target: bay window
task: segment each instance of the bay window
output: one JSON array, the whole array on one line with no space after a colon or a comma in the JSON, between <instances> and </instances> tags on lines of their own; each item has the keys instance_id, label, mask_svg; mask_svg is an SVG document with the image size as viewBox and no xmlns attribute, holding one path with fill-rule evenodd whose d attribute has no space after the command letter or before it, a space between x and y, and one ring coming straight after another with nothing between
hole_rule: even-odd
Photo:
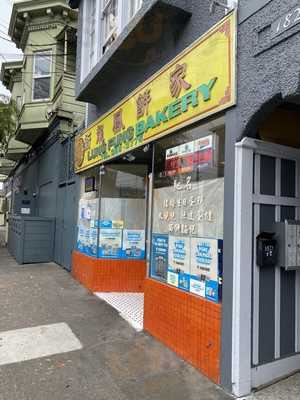
<instances>
[{"instance_id":1,"label":"bay window","mask_svg":"<svg viewBox=\"0 0 300 400\"><path fill-rule=\"evenodd\" d=\"M81 82L110 47L120 33L142 6L143 0L85 0L83 7L83 29L82 52L82 60L88 60L81 63Z\"/></svg>"},{"instance_id":2,"label":"bay window","mask_svg":"<svg viewBox=\"0 0 300 400\"><path fill-rule=\"evenodd\" d=\"M34 53L33 62L33 73L32 96L32 101L41 101L50 99L51 83L51 65L52 59L51 52L47 51L48 52L42 52Z\"/></svg>"}]
</instances>

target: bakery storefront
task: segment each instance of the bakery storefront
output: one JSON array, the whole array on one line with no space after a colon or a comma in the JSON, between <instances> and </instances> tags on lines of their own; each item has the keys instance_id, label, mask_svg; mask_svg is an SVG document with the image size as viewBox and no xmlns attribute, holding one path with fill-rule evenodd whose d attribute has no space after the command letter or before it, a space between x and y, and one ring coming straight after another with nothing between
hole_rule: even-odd
<instances>
[{"instance_id":1,"label":"bakery storefront","mask_svg":"<svg viewBox=\"0 0 300 400\"><path fill-rule=\"evenodd\" d=\"M101 118L76 137L76 172L82 176L81 193L78 210L78 230L77 247L73 253L73 275L92 292L144 293L144 328L216 382L220 382L220 351L222 287L223 224L225 145L225 110L235 104L235 56L236 14L231 13Z\"/></svg>"}]
</instances>

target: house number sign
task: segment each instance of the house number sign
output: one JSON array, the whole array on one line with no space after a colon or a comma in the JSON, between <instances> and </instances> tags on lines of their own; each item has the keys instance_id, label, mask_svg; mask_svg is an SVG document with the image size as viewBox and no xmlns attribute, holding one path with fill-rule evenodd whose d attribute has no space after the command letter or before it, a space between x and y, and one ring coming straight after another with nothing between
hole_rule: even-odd
<instances>
[{"instance_id":1,"label":"house number sign","mask_svg":"<svg viewBox=\"0 0 300 400\"><path fill-rule=\"evenodd\" d=\"M272 23L271 28L271 37L273 38L279 35L289 29L300 23L300 5L299 5L282 16L274 22Z\"/></svg>"}]
</instances>

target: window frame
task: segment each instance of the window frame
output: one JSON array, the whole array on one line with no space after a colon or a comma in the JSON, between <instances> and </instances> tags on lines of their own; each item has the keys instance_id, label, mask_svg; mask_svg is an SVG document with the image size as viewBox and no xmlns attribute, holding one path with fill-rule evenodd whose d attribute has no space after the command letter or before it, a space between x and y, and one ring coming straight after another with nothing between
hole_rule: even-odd
<instances>
[{"instance_id":1,"label":"window frame","mask_svg":"<svg viewBox=\"0 0 300 400\"><path fill-rule=\"evenodd\" d=\"M133 18L140 9L142 7L143 1L144 0L130 0L130 5L128 18L128 22ZM134 5L132 8L132 4L134 1ZM132 11L133 8L133 13Z\"/></svg>"},{"instance_id":2,"label":"window frame","mask_svg":"<svg viewBox=\"0 0 300 400\"><path fill-rule=\"evenodd\" d=\"M89 67L89 71L91 71L96 62L97 54L97 19L98 21L97 12L97 0L90 0L90 3L87 11L88 19L90 22L88 33L88 44L89 42L88 51ZM93 36L93 46L91 45L92 43L92 34Z\"/></svg>"},{"instance_id":3,"label":"window frame","mask_svg":"<svg viewBox=\"0 0 300 400\"><path fill-rule=\"evenodd\" d=\"M52 68L52 64L53 58L52 49L48 49L48 50L37 51L33 53L32 74L32 89L31 98L32 102L42 102L49 101L51 98L51 86ZM35 99L34 96L35 85L34 84L36 79L41 79L44 78L49 78L49 97ZM37 56L42 55L47 55L47 53L50 59L50 63L49 74L45 75L37 75L35 71L36 64L36 60Z\"/></svg>"},{"instance_id":4,"label":"window frame","mask_svg":"<svg viewBox=\"0 0 300 400\"><path fill-rule=\"evenodd\" d=\"M122 29L122 20L124 20L123 9L123 0L100 0L100 30L99 28L100 39L99 41L100 45L98 59L100 60L111 45L108 46L105 52L103 52L104 45L105 47L113 36L117 37L120 33ZM116 1L116 10L117 14L116 19L116 24L115 28L111 31L107 37L104 37L105 21L105 16L109 7L113 1Z\"/></svg>"}]
</instances>

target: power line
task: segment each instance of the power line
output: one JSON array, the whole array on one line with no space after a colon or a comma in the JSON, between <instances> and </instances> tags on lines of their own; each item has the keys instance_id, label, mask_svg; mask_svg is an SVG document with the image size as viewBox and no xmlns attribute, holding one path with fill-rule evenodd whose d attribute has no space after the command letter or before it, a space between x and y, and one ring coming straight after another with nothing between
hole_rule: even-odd
<instances>
[{"instance_id":1,"label":"power line","mask_svg":"<svg viewBox=\"0 0 300 400\"><path fill-rule=\"evenodd\" d=\"M0 22L0 26L5 27L3 28L8 29L9 28L8 25L4 25L4 24Z\"/></svg>"},{"instance_id":2,"label":"power line","mask_svg":"<svg viewBox=\"0 0 300 400\"><path fill-rule=\"evenodd\" d=\"M0 29L0 33L1 33L9 37L9 35L7 34L8 33Z\"/></svg>"},{"instance_id":3,"label":"power line","mask_svg":"<svg viewBox=\"0 0 300 400\"><path fill-rule=\"evenodd\" d=\"M4 37L0 35L0 39L2 39L8 42L13 43L14 43L12 40L5 38Z\"/></svg>"},{"instance_id":4,"label":"power line","mask_svg":"<svg viewBox=\"0 0 300 400\"><path fill-rule=\"evenodd\" d=\"M25 57L35 57L36 55L35 53L31 54L21 53L0 53L0 56L11 57L11 56L15 57L17 56L21 56L21 55ZM50 55L55 56L59 56L74 55L77 53L75 52L73 53L53 53ZM47 58L47 56L43 56L46 58ZM46 45L45 47L47 47ZM45 51L46 53L46 50ZM42 51L41 52L42 54Z\"/></svg>"}]
</instances>

